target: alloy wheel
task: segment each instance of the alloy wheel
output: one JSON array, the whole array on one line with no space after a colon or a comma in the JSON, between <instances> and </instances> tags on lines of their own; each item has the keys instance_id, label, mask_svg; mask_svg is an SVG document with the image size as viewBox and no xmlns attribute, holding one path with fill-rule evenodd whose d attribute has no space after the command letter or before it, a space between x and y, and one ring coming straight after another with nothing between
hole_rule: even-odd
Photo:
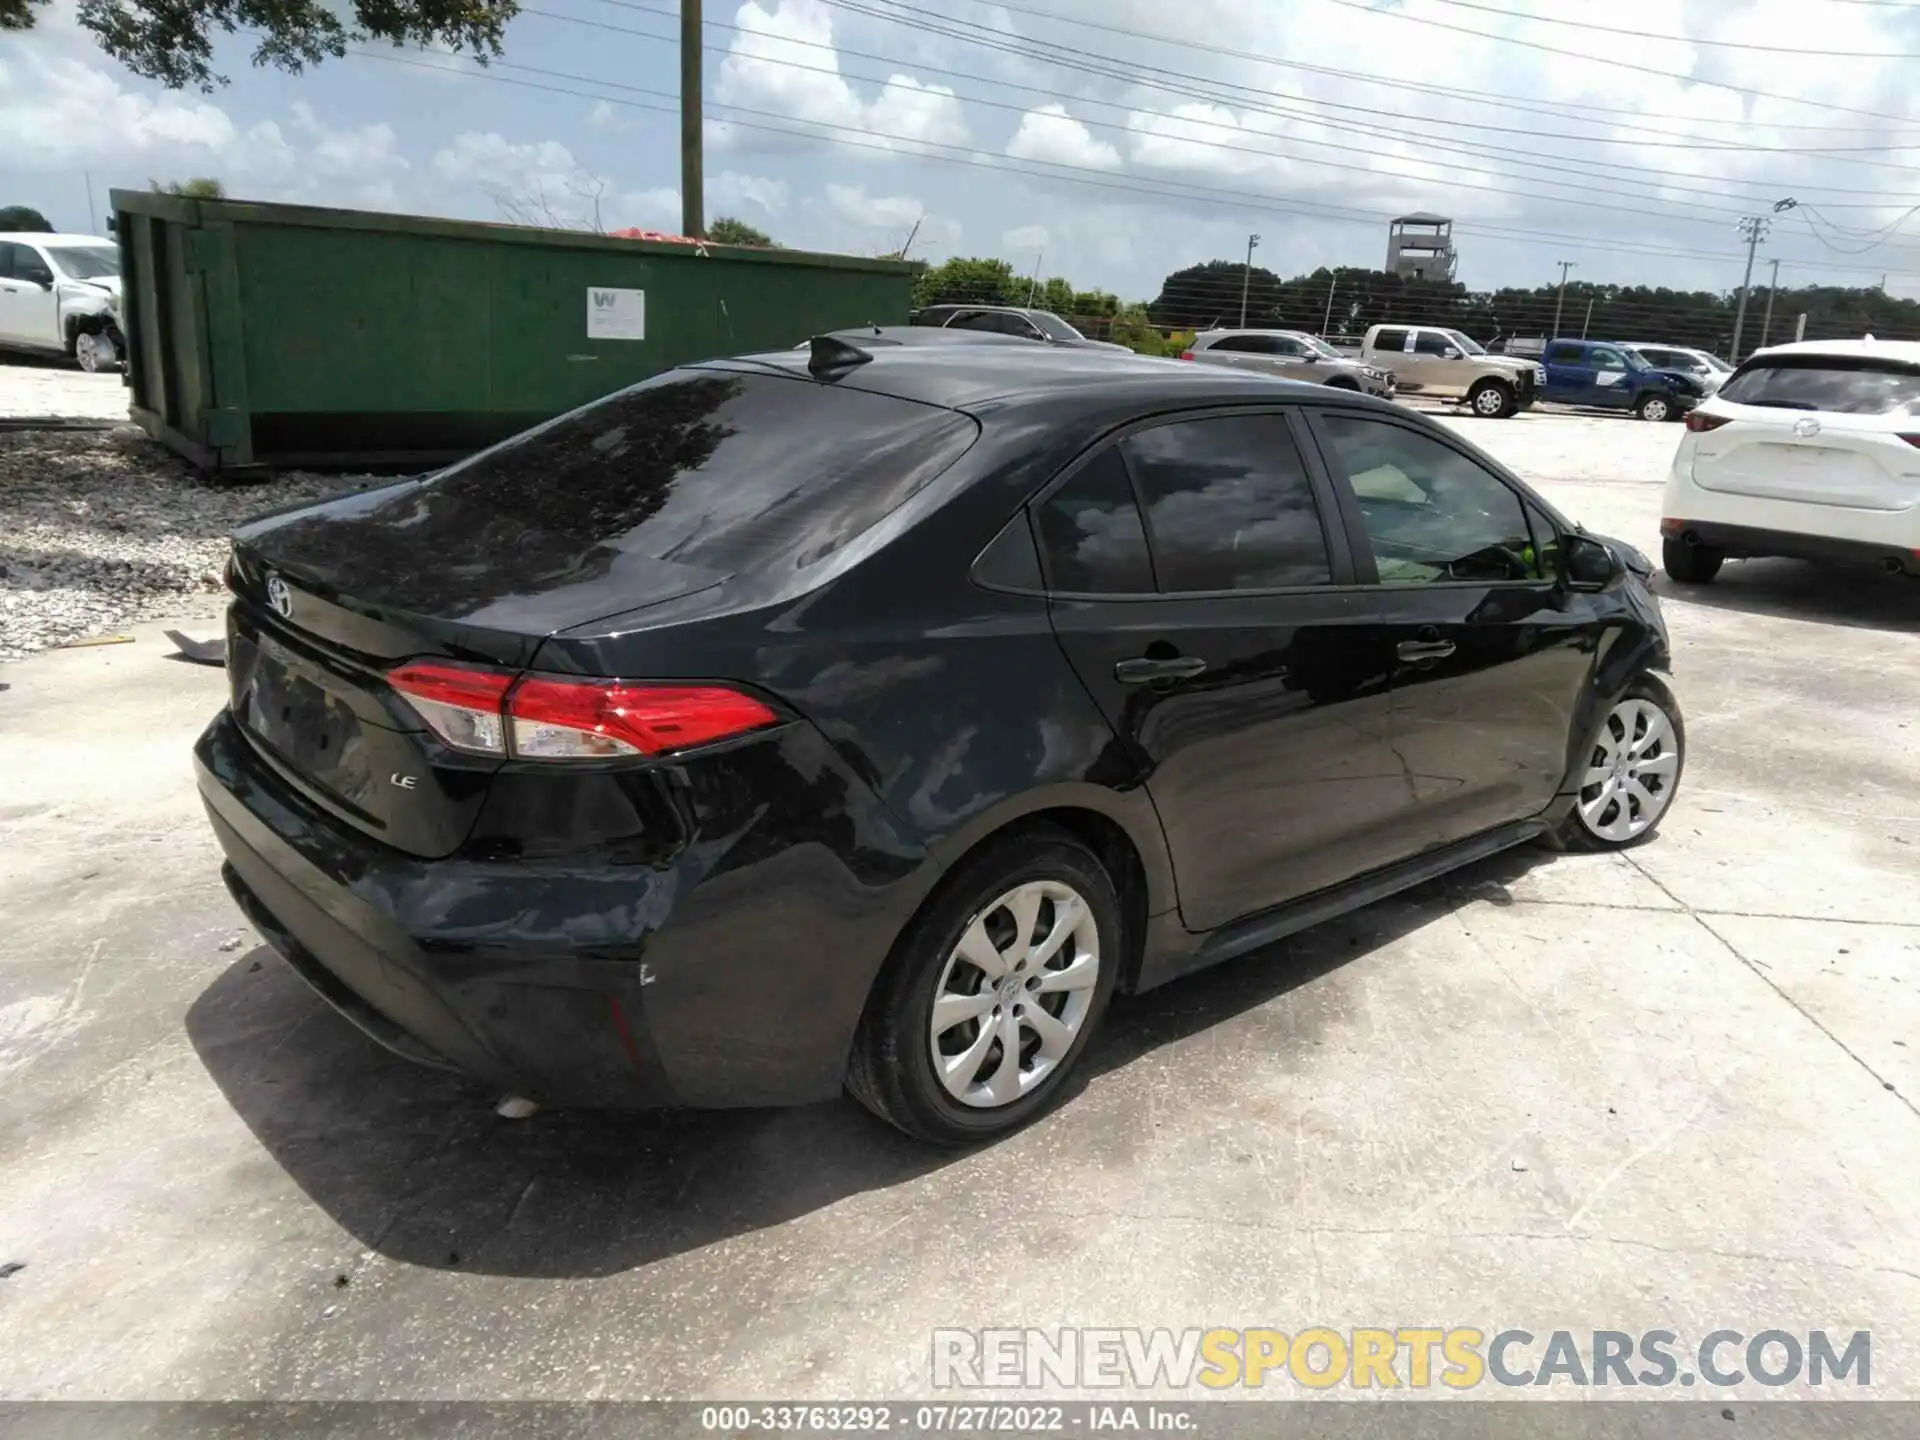
<instances>
[{"instance_id":1,"label":"alloy wheel","mask_svg":"<svg viewBox=\"0 0 1920 1440\"><path fill-rule=\"evenodd\" d=\"M75 337L75 358L80 368L86 373L98 373L110 362L106 353L107 347L103 345L99 337L92 333L83 332Z\"/></svg>"},{"instance_id":2,"label":"alloy wheel","mask_svg":"<svg viewBox=\"0 0 1920 1440\"><path fill-rule=\"evenodd\" d=\"M1655 825L1671 800L1681 761L1679 741L1671 720L1655 702L1632 696L1615 706L1600 729L1582 781L1577 806L1582 824L1592 835L1615 844L1637 838Z\"/></svg>"},{"instance_id":3,"label":"alloy wheel","mask_svg":"<svg viewBox=\"0 0 1920 1440\"><path fill-rule=\"evenodd\" d=\"M1072 886L1056 881L1029 881L1011 889L970 917L935 986L930 1023L932 1059L940 1084L953 1099L974 1108L996 1108L1014 1102L1042 1083L1068 1055L1092 1007L1101 962L1099 928L1092 908Z\"/></svg>"},{"instance_id":4,"label":"alloy wheel","mask_svg":"<svg viewBox=\"0 0 1920 1440\"><path fill-rule=\"evenodd\" d=\"M1655 398L1647 401L1643 408L1643 415L1646 420L1654 422L1663 422L1667 420L1669 413L1668 403L1662 399Z\"/></svg>"},{"instance_id":5,"label":"alloy wheel","mask_svg":"<svg viewBox=\"0 0 1920 1440\"><path fill-rule=\"evenodd\" d=\"M1497 417L1504 407L1504 397L1497 388L1489 386L1481 391L1475 399L1475 408L1483 415Z\"/></svg>"}]
</instances>

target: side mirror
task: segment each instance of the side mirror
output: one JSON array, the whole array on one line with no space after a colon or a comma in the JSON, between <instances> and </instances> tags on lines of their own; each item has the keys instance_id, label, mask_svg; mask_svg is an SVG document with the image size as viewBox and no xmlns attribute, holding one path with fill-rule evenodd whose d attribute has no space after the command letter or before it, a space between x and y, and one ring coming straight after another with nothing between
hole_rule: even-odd
<instances>
[{"instance_id":1,"label":"side mirror","mask_svg":"<svg viewBox=\"0 0 1920 1440\"><path fill-rule=\"evenodd\" d=\"M1321 358L1316 352L1309 352L1300 357L1306 364L1318 364Z\"/></svg>"},{"instance_id":2,"label":"side mirror","mask_svg":"<svg viewBox=\"0 0 1920 1440\"><path fill-rule=\"evenodd\" d=\"M1570 533L1562 539L1562 575L1570 586L1585 589L1599 589L1611 582L1621 570L1621 563L1609 547L1590 537Z\"/></svg>"},{"instance_id":3,"label":"side mirror","mask_svg":"<svg viewBox=\"0 0 1920 1440\"><path fill-rule=\"evenodd\" d=\"M1451 347L1447 347L1441 352L1442 358L1449 359L1457 359L1462 358L1462 352L1455 348Z\"/></svg>"},{"instance_id":4,"label":"side mirror","mask_svg":"<svg viewBox=\"0 0 1920 1440\"><path fill-rule=\"evenodd\" d=\"M54 277L50 270L42 268L25 270L19 273L19 278L37 284L43 289L52 290L54 283Z\"/></svg>"}]
</instances>

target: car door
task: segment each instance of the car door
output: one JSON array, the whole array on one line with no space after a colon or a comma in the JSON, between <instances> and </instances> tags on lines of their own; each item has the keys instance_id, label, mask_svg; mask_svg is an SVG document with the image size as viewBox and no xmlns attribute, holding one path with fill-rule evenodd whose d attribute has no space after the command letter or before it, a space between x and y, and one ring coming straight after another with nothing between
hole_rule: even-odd
<instances>
[{"instance_id":1,"label":"car door","mask_svg":"<svg viewBox=\"0 0 1920 1440\"><path fill-rule=\"evenodd\" d=\"M1302 342L1289 336L1263 336L1265 351L1263 368L1269 373L1288 379L1315 381L1321 377L1315 373L1317 356L1310 360L1312 353Z\"/></svg>"},{"instance_id":2,"label":"car door","mask_svg":"<svg viewBox=\"0 0 1920 1440\"><path fill-rule=\"evenodd\" d=\"M1458 397L1464 395L1468 387L1467 364L1465 357L1441 331L1430 329L1415 329L1410 336L1411 351L1403 362L1416 370L1423 393L1444 397Z\"/></svg>"},{"instance_id":3,"label":"car door","mask_svg":"<svg viewBox=\"0 0 1920 1440\"><path fill-rule=\"evenodd\" d=\"M57 300L51 288L40 283L37 277L43 273L51 278L51 270L38 251L24 244L0 242L0 342L19 345L54 346L60 341L57 319Z\"/></svg>"},{"instance_id":4,"label":"car door","mask_svg":"<svg viewBox=\"0 0 1920 1440\"><path fill-rule=\"evenodd\" d=\"M1576 342L1557 341L1549 344L1543 353L1542 363L1547 375L1546 398L1565 404L1594 404L1595 387L1586 345Z\"/></svg>"},{"instance_id":5,"label":"car door","mask_svg":"<svg viewBox=\"0 0 1920 1440\"><path fill-rule=\"evenodd\" d=\"M1357 574L1376 602L1383 643L1394 654L1393 745L1410 778L1416 810L1407 832L1424 850L1536 815L1552 800L1567 769L1571 726L1604 636L1591 608L1559 581L1559 535L1545 512L1461 443L1415 421L1327 408L1309 414L1342 507Z\"/></svg>"},{"instance_id":6,"label":"car door","mask_svg":"<svg viewBox=\"0 0 1920 1440\"><path fill-rule=\"evenodd\" d=\"M1618 347L1596 344L1588 347L1588 364L1592 367L1593 397L1590 403L1610 408L1628 408L1634 403L1634 377L1626 355Z\"/></svg>"},{"instance_id":7,"label":"car door","mask_svg":"<svg viewBox=\"0 0 1920 1440\"><path fill-rule=\"evenodd\" d=\"M1335 883L1362 869L1411 808L1407 779L1388 745L1391 657L1373 635L1367 598L1346 585L1353 573L1324 473L1305 464L1296 423L1286 410L1171 416L1148 421L1088 455L1035 503L1056 632L1070 662L1111 723L1131 768L1144 775L1174 860L1181 917L1188 929L1201 932Z\"/></svg>"}]
</instances>

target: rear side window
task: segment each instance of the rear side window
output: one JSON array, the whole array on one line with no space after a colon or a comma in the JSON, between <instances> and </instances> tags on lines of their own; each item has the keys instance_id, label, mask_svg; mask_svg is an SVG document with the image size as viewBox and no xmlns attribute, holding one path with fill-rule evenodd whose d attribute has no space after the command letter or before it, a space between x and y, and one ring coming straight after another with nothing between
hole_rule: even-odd
<instances>
[{"instance_id":1,"label":"rear side window","mask_svg":"<svg viewBox=\"0 0 1920 1440\"><path fill-rule=\"evenodd\" d=\"M1047 564L1049 584L1053 591L1098 594L1149 594L1155 587L1145 533L1127 470L1116 449L1109 447L1089 462L1037 508L1036 516Z\"/></svg>"},{"instance_id":2,"label":"rear side window","mask_svg":"<svg viewBox=\"0 0 1920 1440\"><path fill-rule=\"evenodd\" d=\"M1565 364L1582 364L1585 358L1584 347L1571 344L1556 344L1548 347L1543 357L1544 363Z\"/></svg>"},{"instance_id":3,"label":"rear side window","mask_svg":"<svg viewBox=\"0 0 1920 1440\"><path fill-rule=\"evenodd\" d=\"M656 559L722 576L749 570L805 567L856 539L945 470L974 443L976 424L955 412L865 392L768 374L680 370L628 389L546 423L370 505L355 525L329 524L326 543L352 547L363 557L391 549L395 564L417 569L418 556L434 553L442 604L456 614L516 589L590 580L609 571L615 556Z\"/></svg>"},{"instance_id":4,"label":"rear side window","mask_svg":"<svg viewBox=\"0 0 1920 1440\"><path fill-rule=\"evenodd\" d=\"M1719 398L1744 405L1868 415L1914 414L1920 402L1920 370L1867 357L1787 356L1751 361L1723 384Z\"/></svg>"},{"instance_id":5,"label":"rear side window","mask_svg":"<svg viewBox=\"0 0 1920 1440\"><path fill-rule=\"evenodd\" d=\"M1330 583L1329 557L1312 489L1284 416L1261 415L1217 417L1178 422L1139 432L1122 443L1146 512L1156 571L1162 591L1174 593L1266 589Z\"/></svg>"},{"instance_id":6,"label":"rear side window","mask_svg":"<svg viewBox=\"0 0 1920 1440\"><path fill-rule=\"evenodd\" d=\"M1213 341L1204 348L1217 351L1225 351L1245 353L1261 353L1265 347L1253 336L1228 336Z\"/></svg>"},{"instance_id":7,"label":"rear side window","mask_svg":"<svg viewBox=\"0 0 1920 1440\"><path fill-rule=\"evenodd\" d=\"M1378 332L1374 347L1379 350L1402 351L1406 347L1407 331L1403 329L1384 329Z\"/></svg>"}]
</instances>

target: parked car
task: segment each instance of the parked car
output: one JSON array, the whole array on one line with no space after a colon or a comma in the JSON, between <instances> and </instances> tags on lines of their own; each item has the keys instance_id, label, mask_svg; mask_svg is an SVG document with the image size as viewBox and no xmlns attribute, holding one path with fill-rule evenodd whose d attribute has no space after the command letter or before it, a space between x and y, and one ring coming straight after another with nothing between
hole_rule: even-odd
<instances>
[{"instance_id":1,"label":"parked car","mask_svg":"<svg viewBox=\"0 0 1920 1440\"><path fill-rule=\"evenodd\" d=\"M118 246L110 239L77 234L0 233L0 348L66 355L87 372L107 370L119 365L126 346L118 319L120 276Z\"/></svg>"},{"instance_id":2,"label":"parked car","mask_svg":"<svg viewBox=\"0 0 1920 1440\"><path fill-rule=\"evenodd\" d=\"M1540 366L1532 361L1489 355L1476 341L1456 330L1424 326L1375 325L1366 332L1360 357L1364 364L1393 371L1397 391L1403 395L1416 394L1464 402L1473 413L1490 418L1505 418L1532 406L1546 378Z\"/></svg>"},{"instance_id":3,"label":"parked car","mask_svg":"<svg viewBox=\"0 0 1920 1440\"><path fill-rule=\"evenodd\" d=\"M1650 367L1627 347L1616 342L1556 339L1548 344L1542 359L1547 377L1544 398L1564 404L1627 410L1644 420L1660 422L1679 419L1707 393L1703 385L1686 372Z\"/></svg>"},{"instance_id":4,"label":"parked car","mask_svg":"<svg viewBox=\"0 0 1920 1440\"><path fill-rule=\"evenodd\" d=\"M1772 556L1876 562L1891 571L1920 573L1920 343L1842 340L1787 344L1755 353L1717 391L1689 414L1666 487L1661 522L1664 568L1675 581L1700 584L1714 580L1726 559Z\"/></svg>"},{"instance_id":5,"label":"parked car","mask_svg":"<svg viewBox=\"0 0 1920 1440\"><path fill-rule=\"evenodd\" d=\"M231 700L196 744L197 775L235 899L262 936L330 1003L386 1046L541 1101L599 1106L779 1104L852 1093L902 1130L931 1141L969 1143L1031 1120L1073 1086L1113 991L1143 991L1528 839L1609 851L1652 834L1681 780L1685 734L1646 558L1576 527L1495 461L1435 422L1374 398L1205 366L1032 347L864 347L824 338L808 349L681 367L588 405L433 475L262 516L234 534L227 630Z\"/></svg>"},{"instance_id":6,"label":"parked car","mask_svg":"<svg viewBox=\"0 0 1920 1440\"><path fill-rule=\"evenodd\" d=\"M1053 345L1133 353L1126 346L1088 338L1067 322L1051 312L1023 307L976 305L936 304L915 312L909 318L914 325L978 330L1006 334Z\"/></svg>"},{"instance_id":7,"label":"parked car","mask_svg":"<svg viewBox=\"0 0 1920 1440\"><path fill-rule=\"evenodd\" d=\"M1706 394L1714 393L1734 368L1720 357L1697 348L1638 342L1626 342L1623 347L1653 368L1671 370L1686 374L1699 383Z\"/></svg>"},{"instance_id":8,"label":"parked car","mask_svg":"<svg viewBox=\"0 0 1920 1440\"><path fill-rule=\"evenodd\" d=\"M1253 329L1220 329L1198 333L1180 359L1254 371L1387 397L1395 393L1392 373L1344 355L1318 338L1301 332Z\"/></svg>"}]
</instances>

